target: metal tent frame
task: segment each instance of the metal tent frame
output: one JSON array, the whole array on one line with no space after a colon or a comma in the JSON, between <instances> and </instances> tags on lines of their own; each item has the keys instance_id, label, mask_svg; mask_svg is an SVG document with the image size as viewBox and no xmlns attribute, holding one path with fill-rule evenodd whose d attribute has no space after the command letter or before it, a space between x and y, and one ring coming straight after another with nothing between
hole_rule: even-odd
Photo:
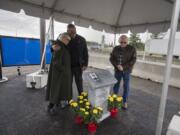
<instances>
[{"instance_id":1,"label":"metal tent frame","mask_svg":"<svg viewBox=\"0 0 180 135\"><path fill-rule=\"evenodd\" d=\"M175 33L176 33L179 20L180 4L180 0L161 0L167 2L172 5L174 4L174 7L171 20L163 20L150 23L146 23L132 24L118 26L117 23L120 20L124 6L126 2L126 0L122 0L122 1L117 20L116 19L116 24L108 24L104 22L102 22L98 20L92 19L85 16L78 15L66 12L64 10L60 11L56 9L55 8L58 2L58 0L54 0L54 1L51 8L50 7L46 7L43 5L38 5L31 3L27 1L21 0L15 0L17 1L13 1L23 5L23 4L30 7L43 9L43 8L49 11L51 11L50 14L51 17L52 15L52 13L59 13L62 15L64 15L70 18L75 18L79 20L80 19L84 21L93 22L93 23L98 25L96 28L100 25L105 27L108 28L114 28L114 33L121 32L122 29L127 29L132 27L137 28L135 27L148 26L152 26L156 25L158 26L162 25L166 25L170 23L171 21L170 36L168 46L168 51L166 63L166 67L164 71L164 79L163 83L161 100L160 105L158 118L156 131L156 135L161 135L163 123L164 115L165 110L169 84L171 72L172 59L173 49L174 49ZM6 0L6 1L3 1L5 6L10 5L10 0ZM3 7L3 9L7 9L8 11L8 7ZM42 56L42 61L44 61L44 59ZM43 36L42 36L41 39L45 37Z\"/></svg>"}]
</instances>

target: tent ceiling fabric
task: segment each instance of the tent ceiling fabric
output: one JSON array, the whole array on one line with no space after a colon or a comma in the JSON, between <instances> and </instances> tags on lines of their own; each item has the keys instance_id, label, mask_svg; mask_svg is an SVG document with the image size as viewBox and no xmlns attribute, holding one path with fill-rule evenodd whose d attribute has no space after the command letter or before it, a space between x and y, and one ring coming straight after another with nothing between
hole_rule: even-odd
<instances>
[{"instance_id":1,"label":"tent ceiling fabric","mask_svg":"<svg viewBox=\"0 0 180 135\"><path fill-rule=\"evenodd\" d=\"M144 32L148 29L149 31L154 33L167 31L169 27L172 14L173 4L173 0L0 0L0 8L6 10L16 12L20 12L21 9L23 9L27 15L48 19L53 13L55 20L66 23L70 23L74 21L76 25L87 27L91 26L95 29L100 31L104 30L111 33L124 33L130 30L134 33Z\"/></svg>"}]
</instances>

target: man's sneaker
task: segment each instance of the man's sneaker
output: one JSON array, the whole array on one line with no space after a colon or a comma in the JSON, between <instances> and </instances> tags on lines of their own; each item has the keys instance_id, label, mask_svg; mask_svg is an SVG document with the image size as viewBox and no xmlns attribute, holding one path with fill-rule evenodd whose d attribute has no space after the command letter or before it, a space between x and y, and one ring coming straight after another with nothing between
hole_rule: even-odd
<instances>
[{"instance_id":1,"label":"man's sneaker","mask_svg":"<svg viewBox=\"0 0 180 135\"><path fill-rule=\"evenodd\" d=\"M51 110L50 108L49 114L53 116L56 115L57 115L59 108L58 110L58 106L54 106Z\"/></svg>"},{"instance_id":2,"label":"man's sneaker","mask_svg":"<svg viewBox=\"0 0 180 135\"><path fill-rule=\"evenodd\" d=\"M64 109L69 106L69 102L67 101L61 101L61 109Z\"/></svg>"},{"instance_id":3,"label":"man's sneaker","mask_svg":"<svg viewBox=\"0 0 180 135\"><path fill-rule=\"evenodd\" d=\"M123 103L122 105L122 109L127 110L128 108L128 104L127 103Z\"/></svg>"},{"instance_id":4,"label":"man's sneaker","mask_svg":"<svg viewBox=\"0 0 180 135\"><path fill-rule=\"evenodd\" d=\"M50 112L51 110L54 106L55 105L50 103L47 108L47 112Z\"/></svg>"},{"instance_id":5,"label":"man's sneaker","mask_svg":"<svg viewBox=\"0 0 180 135\"><path fill-rule=\"evenodd\" d=\"M60 105L56 104L52 104L50 103L47 108L47 112L51 115L56 115L58 112L58 106Z\"/></svg>"}]
</instances>

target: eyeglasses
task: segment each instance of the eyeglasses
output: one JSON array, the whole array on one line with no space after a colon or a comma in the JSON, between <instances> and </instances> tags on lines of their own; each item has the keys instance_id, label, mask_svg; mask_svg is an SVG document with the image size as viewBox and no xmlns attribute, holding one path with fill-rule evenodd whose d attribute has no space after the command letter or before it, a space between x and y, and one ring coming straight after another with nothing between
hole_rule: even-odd
<instances>
[{"instance_id":1,"label":"eyeglasses","mask_svg":"<svg viewBox=\"0 0 180 135\"><path fill-rule=\"evenodd\" d=\"M122 44L127 44L127 42L119 42Z\"/></svg>"}]
</instances>

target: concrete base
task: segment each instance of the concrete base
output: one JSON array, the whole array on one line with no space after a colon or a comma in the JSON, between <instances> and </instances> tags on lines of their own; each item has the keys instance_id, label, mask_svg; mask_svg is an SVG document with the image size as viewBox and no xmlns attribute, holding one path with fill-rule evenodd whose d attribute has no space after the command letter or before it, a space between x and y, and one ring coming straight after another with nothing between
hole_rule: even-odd
<instances>
[{"instance_id":1,"label":"concrete base","mask_svg":"<svg viewBox=\"0 0 180 135\"><path fill-rule=\"evenodd\" d=\"M39 71L26 75L26 87L29 88L33 88L37 89L44 88L47 84L48 73L44 72L45 73L41 73L41 71Z\"/></svg>"},{"instance_id":2,"label":"concrete base","mask_svg":"<svg viewBox=\"0 0 180 135\"><path fill-rule=\"evenodd\" d=\"M98 123L99 123L104 120L110 116L110 112L105 112L107 113L103 113L102 117L99 119Z\"/></svg>"},{"instance_id":3,"label":"concrete base","mask_svg":"<svg viewBox=\"0 0 180 135\"><path fill-rule=\"evenodd\" d=\"M99 119L98 123L99 123L105 119L110 116L110 114L107 108L108 108L108 104L107 100L110 93L110 87L104 87L106 88L102 88L94 90L89 89L88 92L88 98L90 102L92 105L93 106L99 107L103 108L103 112L102 117Z\"/></svg>"},{"instance_id":4,"label":"concrete base","mask_svg":"<svg viewBox=\"0 0 180 135\"><path fill-rule=\"evenodd\" d=\"M0 83L2 83L8 81L8 78L6 77L2 77L2 79L0 79Z\"/></svg>"},{"instance_id":5,"label":"concrete base","mask_svg":"<svg viewBox=\"0 0 180 135\"><path fill-rule=\"evenodd\" d=\"M168 128L167 135L180 135L180 116L176 115L174 115L172 119Z\"/></svg>"}]
</instances>

